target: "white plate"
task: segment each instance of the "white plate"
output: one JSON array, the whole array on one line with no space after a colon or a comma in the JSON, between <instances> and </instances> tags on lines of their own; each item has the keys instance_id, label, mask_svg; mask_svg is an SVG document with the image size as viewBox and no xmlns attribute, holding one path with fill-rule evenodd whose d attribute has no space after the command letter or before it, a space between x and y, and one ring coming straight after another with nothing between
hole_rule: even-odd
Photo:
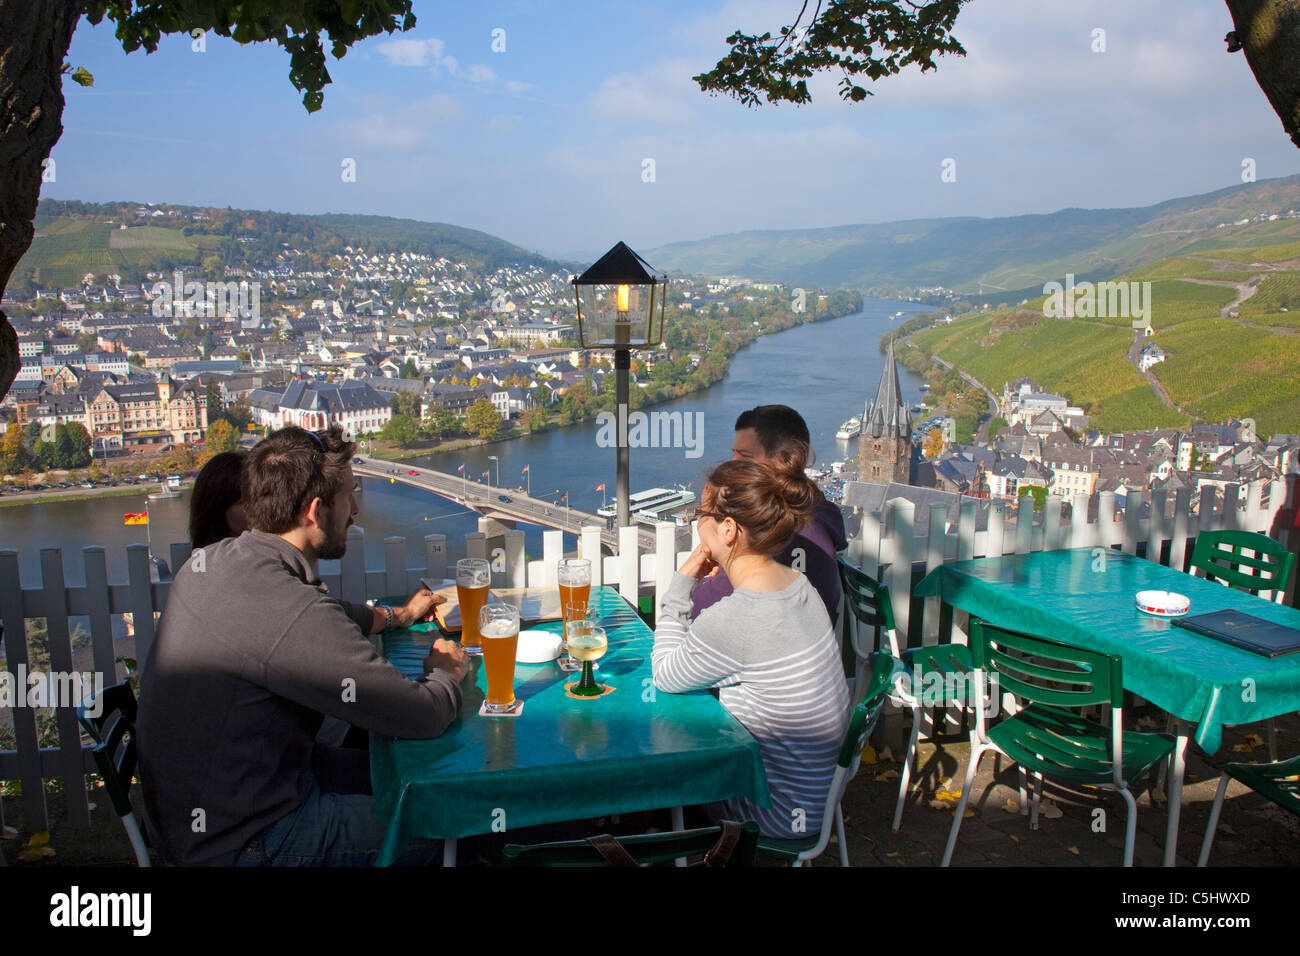
<instances>
[{"instance_id":1,"label":"white plate","mask_svg":"<svg viewBox=\"0 0 1300 956\"><path fill-rule=\"evenodd\" d=\"M1136 593L1136 605L1138 610L1158 617L1178 617L1188 614L1190 603L1187 597L1179 593L1156 590L1146 590Z\"/></svg>"},{"instance_id":2,"label":"white plate","mask_svg":"<svg viewBox=\"0 0 1300 956\"><path fill-rule=\"evenodd\" d=\"M516 661L520 663L544 663L558 659L561 649L561 634L539 629L528 629L520 631L517 648Z\"/></svg>"}]
</instances>

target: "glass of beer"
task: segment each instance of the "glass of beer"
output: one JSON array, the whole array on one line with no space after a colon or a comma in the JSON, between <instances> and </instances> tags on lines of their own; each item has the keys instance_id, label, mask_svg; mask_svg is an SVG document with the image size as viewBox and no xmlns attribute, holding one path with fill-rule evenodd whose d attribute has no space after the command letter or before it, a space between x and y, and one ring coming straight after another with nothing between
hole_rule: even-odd
<instances>
[{"instance_id":1,"label":"glass of beer","mask_svg":"<svg viewBox=\"0 0 1300 956\"><path fill-rule=\"evenodd\" d=\"M579 558L564 558L559 561L557 573L561 607L575 606L585 609L588 605L592 580L591 562L587 559Z\"/></svg>"},{"instance_id":2,"label":"glass of beer","mask_svg":"<svg viewBox=\"0 0 1300 956\"><path fill-rule=\"evenodd\" d=\"M596 697L604 693L606 689L603 684L596 683L593 672L594 662L605 655L607 648L607 636L604 628L588 622L576 622L569 638L569 653L573 658L582 662L582 676L580 682L570 689L575 696Z\"/></svg>"},{"instance_id":3,"label":"glass of beer","mask_svg":"<svg viewBox=\"0 0 1300 956\"><path fill-rule=\"evenodd\" d=\"M478 632L481 639L486 679L486 710L491 713L504 713L512 710L516 707L513 685L519 629L519 610L515 605L498 604L483 607L478 614Z\"/></svg>"},{"instance_id":4,"label":"glass of beer","mask_svg":"<svg viewBox=\"0 0 1300 956\"><path fill-rule=\"evenodd\" d=\"M591 583L591 561L581 558L564 558L559 561L557 571L561 607L564 624L564 634L562 638L562 651L567 651L567 638L568 622L585 616L589 600ZM575 671L578 667L567 658L561 658L561 668Z\"/></svg>"},{"instance_id":5,"label":"glass of beer","mask_svg":"<svg viewBox=\"0 0 1300 956\"><path fill-rule=\"evenodd\" d=\"M490 582L490 566L485 559L462 559L457 562L456 575L457 592L462 626L461 643L467 654L482 654L479 630L480 611L487 605Z\"/></svg>"}]
</instances>

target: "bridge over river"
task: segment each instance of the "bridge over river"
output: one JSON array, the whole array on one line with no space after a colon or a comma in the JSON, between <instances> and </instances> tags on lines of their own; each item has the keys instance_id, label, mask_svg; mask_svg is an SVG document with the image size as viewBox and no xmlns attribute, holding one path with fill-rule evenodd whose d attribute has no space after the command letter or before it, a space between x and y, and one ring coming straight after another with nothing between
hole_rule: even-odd
<instances>
[{"instance_id":1,"label":"bridge over river","mask_svg":"<svg viewBox=\"0 0 1300 956\"><path fill-rule=\"evenodd\" d=\"M430 492L509 527L520 521L534 525L559 530L578 535L584 526L600 526L602 545L612 553L617 553L618 533L612 522L601 516L530 496L523 492L495 487L487 487L464 477L406 463L371 457L362 464L352 464L355 475L391 480ZM643 553L655 550L655 532L638 525L639 550Z\"/></svg>"}]
</instances>

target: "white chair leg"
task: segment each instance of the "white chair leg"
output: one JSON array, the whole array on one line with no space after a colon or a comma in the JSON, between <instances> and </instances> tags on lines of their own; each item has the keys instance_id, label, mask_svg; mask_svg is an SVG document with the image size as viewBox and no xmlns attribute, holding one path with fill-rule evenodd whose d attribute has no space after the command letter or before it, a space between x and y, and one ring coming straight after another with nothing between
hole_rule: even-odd
<instances>
[{"instance_id":1,"label":"white chair leg","mask_svg":"<svg viewBox=\"0 0 1300 956\"><path fill-rule=\"evenodd\" d=\"M1158 770L1155 785L1156 788L1164 792L1169 769L1169 762L1162 761ZM1175 727L1175 717L1171 714L1167 714L1164 732L1166 734L1173 734Z\"/></svg>"},{"instance_id":2,"label":"white chair leg","mask_svg":"<svg viewBox=\"0 0 1300 956\"><path fill-rule=\"evenodd\" d=\"M942 861L940 865L947 868L950 864L956 841L973 784L979 761L985 751L992 748L987 745L981 745L974 738L976 734L972 733L971 752L970 761L968 766L961 797L956 808L952 825Z\"/></svg>"},{"instance_id":3,"label":"white chair leg","mask_svg":"<svg viewBox=\"0 0 1300 956\"><path fill-rule=\"evenodd\" d=\"M1221 777L1211 812L1197 865L1199 867L1207 867L1208 860L1219 819L1229 779L1229 775L1225 772Z\"/></svg>"},{"instance_id":4,"label":"white chair leg","mask_svg":"<svg viewBox=\"0 0 1300 956\"><path fill-rule=\"evenodd\" d=\"M1029 806L1026 781L1027 773L1025 769L1022 765L1017 765L1018 778L1019 782L1019 795L1020 815L1024 816L1029 814Z\"/></svg>"},{"instance_id":5,"label":"white chair leg","mask_svg":"<svg viewBox=\"0 0 1300 956\"><path fill-rule=\"evenodd\" d=\"M1042 775L1035 773L1033 786L1032 807L1030 814L1030 830L1038 830L1038 820L1041 798L1043 782Z\"/></svg>"},{"instance_id":6,"label":"white chair leg","mask_svg":"<svg viewBox=\"0 0 1300 956\"><path fill-rule=\"evenodd\" d=\"M1277 737L1274 718L1270 717L1266 721L1267 748L1270 762L1275 763L1279 761L1277 743Z\"/></svg>"},{"instance_id":7,"label":"white chair leg","mask_svg":"<svg viewBox=\"0 0 1300 956\"><path fill-rule=\"evenodd\" d=\"M151 867L151 863L143 837L140 830L139 825L132 811L121 818L123 826L136 857L137 862L139 867Z\"/></svg>"},{"instance_id":8,"label":"white chair leg","mask_svg":"<svg viewBox=\"0 0 1300 956\"><path fill-rule=\"evenodd\" d=\"M835 820L836 834L839 844L839 850L841 865L847 869L850 865L848 856L846 835L841 804L837 804L835 810Z\"/></svg>"},{"instance_id":9,"label":"white chair leg","mask_svg":"<svg viewBox=\"0 0 1300 956\"><path fill-rule=\"evenodd\" d=\"M920 726L920 718L919 707L915 706L912 709L912 727L902 766L899 793L892 825L892 833L898 833L901 827L901 819L908 794L912 771L916 752Z\"/></svg>"},{"instance_id":10,"label":"white chair leg","mask_svg":"<svg viewBox=\"0 0 1300 956\"><path fill-rule=\"evenodd\" d=\"M1125 788L1119 791L1128 806L1126 821L1126 839L1123 866L1132 868L1136 833L1137 803L1131 792Z\"/></svg>"}]
</instances>

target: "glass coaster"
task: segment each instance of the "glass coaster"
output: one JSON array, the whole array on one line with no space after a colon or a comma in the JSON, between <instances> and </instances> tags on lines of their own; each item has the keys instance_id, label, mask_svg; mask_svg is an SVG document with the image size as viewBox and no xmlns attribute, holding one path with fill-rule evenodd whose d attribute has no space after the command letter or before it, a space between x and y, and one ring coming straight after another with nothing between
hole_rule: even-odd
<instances>
[{"instance_id":1,"label":"glass coaster","mask_svg":"<svg viewBox=\"0 0 1300 956\"><path fill-rule=\"evenodd\" d=\"M503 711L488 711L486 700L482 702L478 711L478 715L484 717L516 717L521 714L524 706L524 702L516 697L514 704L509 710Z\"/></svg>"}]
</instances>

